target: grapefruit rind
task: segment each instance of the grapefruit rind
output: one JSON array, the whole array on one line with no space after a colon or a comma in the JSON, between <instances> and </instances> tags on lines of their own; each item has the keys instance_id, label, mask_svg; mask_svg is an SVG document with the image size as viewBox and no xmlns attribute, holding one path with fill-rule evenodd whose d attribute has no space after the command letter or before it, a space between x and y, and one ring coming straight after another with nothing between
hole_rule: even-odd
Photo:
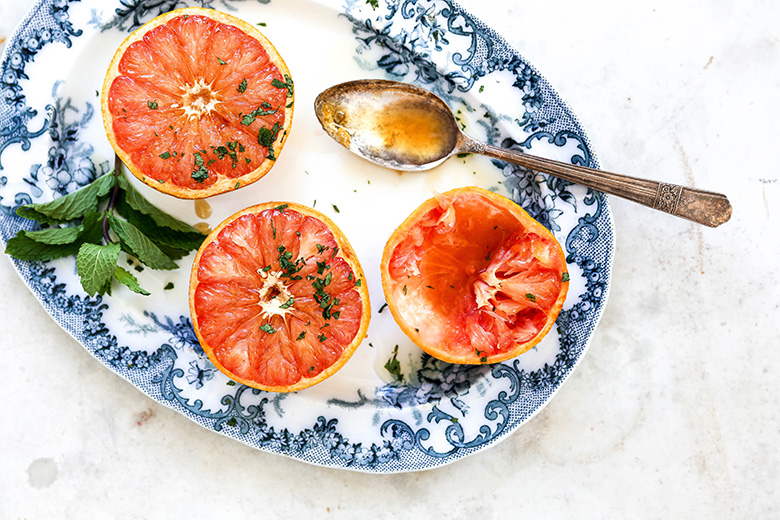
<instances>
[{"instance_id":1,"label":"grapefruit rind","mask_svg":"<svg viewBox=\"0 0 780 520\"><path fill-rule=\"evenodd\" d=\"M200 199L235 190L253 183L267 174L274 165L283 148L291 128L294 109L294 93L290 72L284 60L270 41L256 28L243 20L217 10L194 7L189 7L174 10L159 16L137 29L126 38L116 51L106 73L101 93L101 109L106 134L117 156L138 179L147 185L161 192L183 199ZM225 25L234 27L260 43L278 72L276 79L288 85L288 97L277 109L283 116L283 121L273 134L273 150L269 155L274 158L264 157L258 167L238 177L210 173L218 177L216 181L207 186L186 187L157 179L154 174L148 175L140 165L133 161L129 153L119 145L113 124L117 116L112 115L110 107L110 90L115 79L123 77L119 70L121 61L127 50L133 43L143 40L144 36L151 31L166 24L177 17L204 16ZM225 147L225 144L233 142L226 138L211 145L212 148ZM202 157L208 157L210 150L204 149ZM233 163L242 167L241 160ZM197 169L199 163L195 162L193 171ZM195 149L187 152L194 156ZM257 136L258 141L264 140Z\"/></svg>"},{"instance_id":2,"label":"grapefruit rind","mask_svg":"<svg viewBox=\"0 0 780 520\"><path fill-rule=\"evenodd\" d=\"M511 199L481 188L465 187L449 191L429 199L412 212L393 233L386 244L381 262L381 277L387 305L394 319L405 334L426 353L446 362L460 364L477 364L496 363L517 357L538 344L550 331L564 304L569 284L565 256L562 248L550 231L533 218ZM533 255L551 271L541 283L553 287L553 292L537 299L544 300L544 319L520 341L514 341L500 349L479 342L488 336L482 327L462 326L459 313L464 308L480 310L484 324L485 315L496 314L495 300L490 300L502 289L496 276L502 264L511 254L511 246L496 240L474 255L484 235L500 226L495 222L502 222L509 227L516 221L518 229L508 231L505 242L515 240L524 233L533 237ZM447 257L439 259L446 272L454 264L461 274L454 278L437 277L439 291L450 292L445 296L432 297L437 291L431 281L434 262L427 261L427 272L421 272L421 254L431 258L436 248L426 241L417 227L438 208L442 208L431 225L441 244L461 240L462 250L447 248ZM462 237L451 233L457 217L453 203L464 200L479 200L482 207L476 219L478 230ZM536 304L537 297L529 292L503 304L508 308ZM494 302L491 309L485 309L487 302Z\"/></svg>"},{"instance_id":3,"label":"grapefruit rind","mask_svg":"<svg viewBox=\"0 0 780 520\"><path fill-rule=\"evenodd\" d=\"M367 334L371 311L367 286L362 268L354 251L344 235L332 220L325 215L309 207L289 202L266 202L240 211L228 218L217 226L204 241L194 260L190 278L189 298L190 312L195 333L204 351L217 369L236 382L255 388L271 392L293 392L305 389L321 382L335 374L345 365ZM352 274L348 275L350 280L354 280L352 289L357 293L360 304L360 315L354 336L344 347L335 362L311 376L302 371L300 379L295 383L276 385L263 383L248 377L242 377L226 366L217 354L203 331L203 321L198 313L196 293L201 282L199 272L204 255L212 242L218 239L223 230L244 216L259 214L266 210L287 211L297 212L306 217L311 217L323 223L330 232L339 250L329 255L332 259L343 260L351 268ZM299 238L303 241L308 240L305 235ZM285 233L280 229L273 233Z\"/></svg>"}]
</instances>

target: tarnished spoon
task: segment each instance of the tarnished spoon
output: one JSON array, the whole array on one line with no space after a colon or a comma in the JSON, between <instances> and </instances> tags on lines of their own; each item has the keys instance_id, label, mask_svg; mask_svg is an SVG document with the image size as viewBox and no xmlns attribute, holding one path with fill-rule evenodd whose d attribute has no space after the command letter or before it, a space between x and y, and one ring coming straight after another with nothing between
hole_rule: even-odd
<instances>
[{"instance_id":1,"label":"tarnished spoon","mask_svg":"<svg viewBox=\"0 0 780 520\"><path fill-rule=\"evenodd\" d=\"M513 163L567 180L705 225L715 227L729 220L732 210L728 199L721 194L602 171L534 156L476 141L462 132L450 108L441 98L422 88L409 84L385 80L359 80L336 85L320 93L315 102L315 112L324 129L331 137L354 153L382 166L404 171L419 171L432 168L454 154L465 153L476 153Z\"/></svg>"}]
</instances>

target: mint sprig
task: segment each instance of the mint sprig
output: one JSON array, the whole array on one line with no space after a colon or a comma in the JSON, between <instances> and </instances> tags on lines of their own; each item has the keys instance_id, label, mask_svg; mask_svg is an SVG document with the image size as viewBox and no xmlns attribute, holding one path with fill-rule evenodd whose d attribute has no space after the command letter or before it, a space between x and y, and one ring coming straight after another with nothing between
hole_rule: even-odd
<instances>
[{"instance_id":1,"label":"mint sprig","mask_svg":"<svg viewBox=\"0 0 780 520\"><path fill-rule=\"evenodd\" d=\"M117 265L121 251L136 257L143 264L153 269L171 270L178 267L175 262L200 246L205 237L203 233L157 208L137 191L123 174L116 171L102 176L83 188L47 203L21 206L17 210L18 215L37 222L42 226L40 230L21 230L7 242L5 252L18 259L28 261L45 261L75 255L78 274L83 288L89 295L110 294L114 279L138 294L149 295L132 273Z\"/></svg>"},{"instance_id":2,"label":"mint sprig","mask_svg":"<svg viewBox=\"0 0 780 520\"><path fill-rule=\"evenodd\" d=\"M115 176L110 173L100 177L88 185L72 193L44 204L33 204L22 206L17 209L17 215L36 221L42 224L54 224L84 217L87 213L97 211L99 201L109 193L115 184Z\"/></svg>"}]
</instances>

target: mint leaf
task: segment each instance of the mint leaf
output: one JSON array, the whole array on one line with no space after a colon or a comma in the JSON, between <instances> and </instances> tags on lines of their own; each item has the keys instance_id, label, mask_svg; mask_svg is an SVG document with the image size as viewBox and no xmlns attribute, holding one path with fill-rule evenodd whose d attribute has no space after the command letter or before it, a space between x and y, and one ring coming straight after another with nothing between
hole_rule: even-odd
<instances>
[{"instance_id":1,"label":"mint leaf","mask_svg":"<svg viewBox=\"0 0 780 520\"><path fill-rule=\"evenodd\" d=\"M137 211L149 216L158 226L165 227L182 232L205 236L193 227L160 210L140 194L123 175L118 178L119 187L124 193L124 199L130 207Z\"/></svg>"},{"instance_id":2,"label":"mint leaf","mask_svg":"<svg viewBox=\"0 0 780 520\"><path fill-rule=\"evenodd\" d=\"M91 212L85 215L80 226L82 229L79 239L80 243L86 242L100 244L103 237L103 231L102 226L104 215L103 213L95 212Z\"/></svg>"},{"instance_id":3,"label":"mint leaf","mask_svg":"<svg viewBox=\"0 0 780 520\"><path fill-rule=\"evenodd\" d=\"M241 124L247 126L251 125L256 119L258 117L267 115L271 115L275 113L279 110L278 108L274 109L270 103L266 102L262 102L259 107L248 114L243 116Z\"/></svg>"},{"instance_id":4,"label":"mint leaf","mask_svg":"<svg viewBox=\"0 0 780 520\"><path fill-rule=\"evenodd\" d=\"M134 292L146 296L150 295L150 293L142 288L133 274L121 267L117 266L114 273L114 278Z\"/></svg>"},{"instance_id":5,"label":"mint leaf","mask_svg":"<svg viewBox=\"0 0 780 520\"><path fill-rule=\"evenodd\" d=\"M390 357L384 366L384 367L394 378L395 380L400 381L404 381L404 376L401 370L401 365L397 358L398 352L398 344L394 348L391 359Z\"/></svg>"},{"instance_id":6,"label":"mint leaf","mask_svg":"<svg viewBox=\"0 0 780 520\"><path fill-rule=\"evenodd\" d=\"M41 224L55 224L60 223L58 220L50 217L33 209L32 205L24 205L26 206L21 206L16 209L17 215L24 218L35 221Z\"/></svg>"},{"instance_id":7,"label":"mint leaf","mask_svg":"<svg viewBox=\"0 0 780 520\"><path fill-rule=\"evenodd\" d=\"M88 213L96 211L100 198L106 195L113 188L116 178L112 172L100 177L88 185L66 195L47 203L26 205L17 209L17 215L43 223L66 222L81 218Z\"/></svg>"},{"instance_id":8,"label":"mint leaf","mask_svg":"<svg viewBox=\"0 0 780 520\"><path fill-rule=\"evenodd\" d=\"M109 213L108 219L112 229L120 239L122 244L127 252L135 256L142 262L153 269L170 270L178 267L170 258L135 226L128 222L120 219Z\"/></svg>"},{"instance_id":9,"label":"mint leaf","mask_svg":"<svg viewBox=\"0 0 780 520\"><path fill-rule=\"evenodd\" d=\"M58 227L54 227L33 231L27 231L23 232L27 237L43 244L57 245L66 244L70 244L76 242L88 242L99 243L102 236L102 214L95 212L90 212L84 218L81 224L76 226Z\"/></svg>"},{"instance_id":10,"label":"mint leaf","mask_svg":"<svg viewBox=\"0 0 780 520\"><path fill-rule=\"evenodd\" d=\"M147 237L160 247L167 246L183 250L183 257L188 251L198 249L206 236L192 227L190 231L182 231L174 229L168 226L160 226L151 216L136 209L129 204L127 200L126 193L125 196L120 196L115 207L117 213L138 228L142 230ZM182 223L181 229L189 225Z\"/></svg>"},{"instance_id":11,"label":"mint leaf","mask_svg":"<svg viewBox=\"0 0 780 520\"><path fill-rule=\"evenodd\" d=\"M293 97L294 85L292 78L286 74L284 75L285 83L276 78L274 78L270 84L276 88L283 89L287 89L287 97Z\"/></svg>"},{"instance_id":12,"label":"mint leaf","mask_svg":"<svg viewBox=\"0 0 780 520\"><path fill-rule=\"evenodd\" d=\"M270 323L266 323L260 327L259 328L260 330L265 332L268 334L272 334L276 332L276 331Z\"/></svg>"},{"instance_id":13,"label":"mint leaf","mask_svg":"<svg viewBox=\"0 0 780 520\"><path fill-rule=\"evenodd\" d=\"M208 168L203 157L202 157L201 153L206 154L204 150L203 152L194 152L195 169L192 171L191 176L192 179L199 183L203 183L209 176Z\"/></svg>"},{"instance_id":14,"label":"mint leaf","mask_svg":"<svg viewBox=\"0 0 780 520\"><path fill-rule=\"evenodd\" d=\"M46 244L33 239L28 236L29 231L21 231L15 236L10 238L6 245L5 252L16 259L28 261L46 261L73 255L77 253L79 249L79 244L74 243L64 244Z\"/></svg>"},{"instance_id":15,"label":"mint leaf","mask_svg":"<svg viewBox=\"0 0 780 520\"><path fill-rule=\"evenodd\" d=\"M167 256L172 260L178 260L187 256L190 252L190 250L173 247L164 244L156 243L154 244Z\"/></svg>"},{"instance_id":16,"label":"mint leaf","mask_svg":"<svg viewBox=\"0 0 780 520\"><path fill-rule=\"evenodd\" d=\"M60 227L55 227L34 231L28 231L24 234L29 238L43 244L56 245L69 244L75 242L82 232L84 227L80 226Z\"/></svg>"},{"instance_id":17,"label":"mint leaf","mask_svg":"<svg viewBox=\"0 0 780 520\"><path fill-rule=\"evenodd\" d=\"M260 128L258 134L258 143L262 146L268 148L272 146L278 135L280 128L279 122L276 122L270 130L265 126Z\"/></svg>"},{"instance_id":18,"label":"mint leaf","mask_svg":"<svg viewBox=\"0 0 780 520\"><path fill-rule=\"evenodd\" d=\"M77 252L77 271L81 279L81 285L90 296L97 294L104 294L110 287L110 283L113 278L119 254L121 249L119 243L114 243L107 245L100 245L88 243L83 243Z\"/></svg>"},{"instance_id":19,"label":"mint leaf","mask_svg":"<svg viewBox=\"0 0 780 520\"><path fill-rule=\"evenodd\" d=\"M80 245L85 242L99 243L102 235L101 223L102 215L96 212L91 212L86 215L82 223L78 226L56 227L33 231L22 230L9 240L6 246L5 252L10 255L20 260L37 261L51 260L77 254Z\"/></svg>"}]
</instances>

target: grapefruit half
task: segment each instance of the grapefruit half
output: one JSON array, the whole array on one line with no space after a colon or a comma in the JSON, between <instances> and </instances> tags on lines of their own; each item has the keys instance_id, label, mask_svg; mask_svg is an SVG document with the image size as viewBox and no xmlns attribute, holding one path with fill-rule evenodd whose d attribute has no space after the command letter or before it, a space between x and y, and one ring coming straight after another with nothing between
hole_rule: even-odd
<instances>
[{"instance_id":1,"label":"grapefruit half","mask_svg":"<svg viewBox=\"0 0 780 520\"><path fill-rule=\"evenodd\" d=\"M197 254L192 268L189 293L191 315L195 331L202 347L217 368L234 380L252 387L275 392L297 391L323 381L342 367L365 337L370 317L369 297L362 269L352 248L343 234L328 217L311 208L293 203L267 202L238 212L217 226L205 240Z\"/></svg>"},{"instance_id":2,"label":"grapefruit half","mask_svg":"<svg viewBox=\"0 0 780 520\"><path fill-rule=\"evenodd\" d=\"M553 325L564 303L568 287L568 273L563 250L552 234L512 200L481 188L467 187L446 192L423 203L392 234L385 247L381 264L382 283L388 307L399 326L411 340L432 356L447 362L463 364L493 363L516 357L540 342Z\"/></svg>"},{"instance_id":3,"label":"grapefruit half","mask_svg":"<svg viewBox=\"0 0 780 520\"><path fill-rule=\"evenodd\" d=\"M268 173L282 149L292 123L294 90L289 70L272 44L254 27L236 17L214 10L194 7L175 10L155 18L128 36L115 53L107 72L102 89L101 108L107 136L117 155L137 178L155 189L180 198L199 199L240 188L254 182Z\"/></svg>"}]
</instances>

